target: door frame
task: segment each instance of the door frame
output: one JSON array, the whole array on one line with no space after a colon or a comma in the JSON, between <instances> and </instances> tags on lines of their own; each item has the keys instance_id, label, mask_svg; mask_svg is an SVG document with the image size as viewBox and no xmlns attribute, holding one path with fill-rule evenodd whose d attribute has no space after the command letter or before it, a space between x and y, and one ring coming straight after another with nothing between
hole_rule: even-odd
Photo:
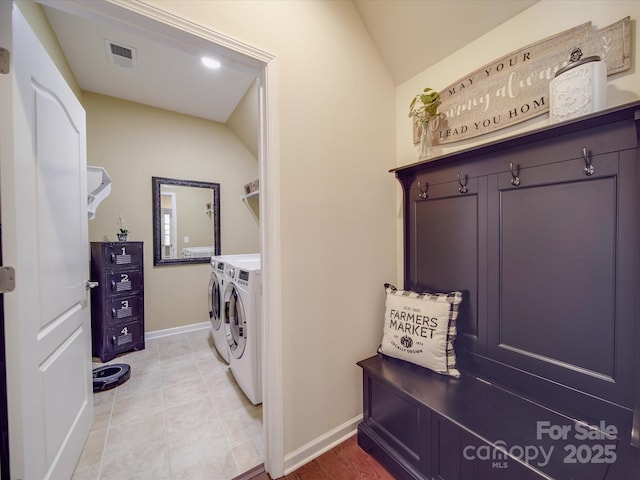
<instances>
[{"instance_id":1,"label":"door frame","mask_svg":"<svg viewBox=\"0 0 640 480\"><path fill-rule=\"evenodd\" d=\"M169 13L155 6L127 0L108 0L99 2L34 0L38 3L84 18L96 20L115 27L145 31L161 38L170 44L179 42L194 47L203 47L212 51L220 50L240 63L258 71L259 93L259 152L258 157L260 181L260 244L262 260L262 306L263 324L270 327L263 330L263 435L265 443L264 465L266 470L274 479L284 475L284 431L282 333L282 299L280 205L280 165L278 83L278 60L275 55L216 31Z\"/></svg>"}]
</instances>

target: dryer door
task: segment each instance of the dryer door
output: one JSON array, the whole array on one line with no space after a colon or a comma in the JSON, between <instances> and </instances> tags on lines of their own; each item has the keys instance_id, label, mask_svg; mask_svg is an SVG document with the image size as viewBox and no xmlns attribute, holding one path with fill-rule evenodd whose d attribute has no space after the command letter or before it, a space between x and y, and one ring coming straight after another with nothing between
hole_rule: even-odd
<instances>
[{"instance_id":1,"label":"dryer door","mask_svg":"<svg viewBox=\"0 0 640 480\"><path fill-rule=\"evenodd\" d=\"M209 294L208 298L209 306L209 317L214 331L220 330L222 322L221 300L221 287L220 282L215 272L212 272L209 284Z\"/></svg>"},{"instance_id":2,"label":"dryer door","mask_svg":"<svg viewBox=\"0 0 640 480\"><path fill-rule=\"evenodd\" d=\"M242 303L242 299L235 284L226 290L225 299L226 317L225 326L227 339L230 349L230 351L234 358L240 359L245 351L246 343L246 338L247 332L245 311Z\"/></svg>"}]
</instances>

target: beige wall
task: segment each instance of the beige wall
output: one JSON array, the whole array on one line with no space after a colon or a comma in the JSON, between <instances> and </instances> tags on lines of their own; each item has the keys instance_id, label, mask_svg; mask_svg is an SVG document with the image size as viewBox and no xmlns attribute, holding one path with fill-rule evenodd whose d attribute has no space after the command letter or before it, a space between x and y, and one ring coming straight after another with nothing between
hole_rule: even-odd
<instances>
[{"instance_id":1,"label":"beige wall","mask_svg":"<svg viewBox=\"0 0 640 480\"><path fill-rule=\"evenodd\" d=\"M115 240L120 214L124 217L126 227L130 232L129 240L143 241L145 250L145 328L147 332L207 321L208 317L207 291L210 269L209 264L153 267L151 176L220 183L221 197L221 231L222 253L250 253L259 251L259 224L240 197L245 183L258 176L256 160L226 125L84 91L83 103L87 113L87 133L88 165L105 167L112 180L111 194L98 206L95 219L89 222L90 241ZM202 222L209 222L202 203Z\"/></svg>"},{"instance_id":2,"label":"beige wall","mask_svg":"<svg viewBox=\"0 0 640 480\"><path fill-rule=\"evenodd\" d=\"M374 353L381 339L385 281L395 281L395 254L396 182L388 170L394 166L394 86L351 1L269 1L215 2L156 0L153 5L274 54L278 59L281 169L280 176L280 225L281 243L284 409L284 434L286 455L360 414L362 406L360 371L355 362Z\"/></svg>"},{"instance_id":3,"label":"beige wall","mask_svg":"<svg viewBox=\"0 0 640 480\"><path fill-rule=\"evenodd\" d=\"M254 81L247 91L242 99L229 117L226 123L255 157L257 162L258 157L259 137L259 111L258 90L257 81Z\"/></svg>"}]
</instances>

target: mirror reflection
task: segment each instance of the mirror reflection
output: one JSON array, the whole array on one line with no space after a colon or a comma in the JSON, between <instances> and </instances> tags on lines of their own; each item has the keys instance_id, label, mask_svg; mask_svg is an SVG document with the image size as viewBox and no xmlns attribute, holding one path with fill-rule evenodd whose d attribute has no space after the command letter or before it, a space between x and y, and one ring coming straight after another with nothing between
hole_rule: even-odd
<instances>
[{"instance_id":1,"label":"mirror reflection","mask_svg":"<svg viewBox=\"0 0 640 480\"><path fill-rule=\"evenodd\" d=\"M215 183L157 177L152 177L153 215L154 265L189 263L208 263L211 256L220 254L220 185Z\"/></svg>"}]
</instances>

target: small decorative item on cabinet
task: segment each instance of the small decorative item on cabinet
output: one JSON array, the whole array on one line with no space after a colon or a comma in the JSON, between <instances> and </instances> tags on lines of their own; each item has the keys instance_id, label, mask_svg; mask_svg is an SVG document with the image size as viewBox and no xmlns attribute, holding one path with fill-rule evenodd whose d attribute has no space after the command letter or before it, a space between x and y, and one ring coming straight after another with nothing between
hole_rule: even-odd
<instances>
[{"instance_id":1,"label":"small decorative item on cabinet","mask_svg":"<svg viewBox=\"0 0 640 480\"><path fill-rule=\"evenodd\" d=\"M601 110L606 107L607 76L607 67L606 62L602 61L600 56L591 56L582 58L583 52L577 47L572 50L568 65L558 70L549 85L550 89L550 118L551 124L575 118Z\"/></svg>"},{"instance_id":2,"label":"small decorative item on cabinet","mask_svg":"<svg viewBox=\"0 0 640 480\"><path fill-rule=\"evenodd\" d=\"M413 98L410 104L408 116L412 118L414 123L414 138L416 130L420 132L419 135L420 140L419 145L419 160L426 160L431 154L432 145L433 141L431 124L437 119L438 113L438 108L441 103L440 94L428 87Z\"/></svg>"},{"instance_id":3,"label":"small decorative item on cabinet","mask_svg":"<svg viewBox=\"0 0 640 480\"><path fill-rule=\"evenodd\" d=\"M432 155L432 148L433 142L432 137L432 133L428 123L421 127L421 131L419 147L419 160L425 160Z\"/></svg>"},{"instance_id":4,"label":"small decorative item on cabinet","mask_svg":"<svg viewBox=\"0 0 640 480\"><path fill-rule=\"evenodd\" d=\"M259 190L259 179L255 179L255 180L249 183L244 185L244 194L248 196L251 194L256 193L256 195Z\"/></svg>"},{"instance_id":5,"label":"small decorative item on cabinet","mask_svg":"<svg viewBox=\"0 0 640 480\"><path fill-rule=\"evenodd\" d=\"M128 229L124 228L124 220L122 216L120 216L119 219L119 231L117 234L118 241L124 242L128 240Z\"/></svg>"}]
</instances>

